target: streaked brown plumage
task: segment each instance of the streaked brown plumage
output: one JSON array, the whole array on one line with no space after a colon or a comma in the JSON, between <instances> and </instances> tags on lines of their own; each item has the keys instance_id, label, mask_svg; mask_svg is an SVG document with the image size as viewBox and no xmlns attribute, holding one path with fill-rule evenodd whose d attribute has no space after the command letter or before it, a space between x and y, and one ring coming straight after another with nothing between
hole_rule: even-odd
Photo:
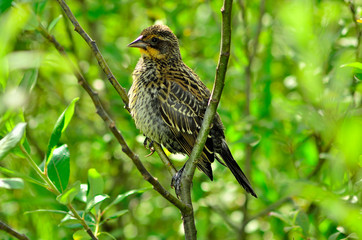
<instances>
[{"instance_id":1,"label":"streaked brown plumage","mask_svg":"<svg viewBox=\"0 0 362 240\"><path fill-rule=\"evenodd\" d=\"M142 55L133 73L133 84L129 92L131 113L137 126L149 140L162 144L171 152L178 153L190 154L194 145L208 102L210 92L195 73L182 61L177 38L167 26L161 25L154 25L143 30L140 36L128 46L139 48ZM215 158L221 163L229 168L241 186L252 195L257 197L247 178L233 158L225 140L223 123L217 113L211 130L197 167L213 180L211 164ZM222 158L225 164L219 159L216 153Z\"/></svg>"}]
</instances>

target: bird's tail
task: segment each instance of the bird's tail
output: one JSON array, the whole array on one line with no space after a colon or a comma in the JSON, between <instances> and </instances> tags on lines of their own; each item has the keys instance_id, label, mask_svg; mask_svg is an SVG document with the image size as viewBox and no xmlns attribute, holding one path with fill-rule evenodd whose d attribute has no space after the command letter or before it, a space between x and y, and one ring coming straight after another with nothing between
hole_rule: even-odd
<instances>
[{"instance_id":1,"label":"bird's tail","mask_svg":"<svg viewBox=\"0 0 362 240\"><path fill-rule=\"evenodd\" d=\"M220 154L225 163L241 186L249 193L255 197L257 198L256 194L252 188L250 183L245 175L237 163L234 159L225 141L223 141L222 146L221 154Z\"/></svg>"}]
</instances>

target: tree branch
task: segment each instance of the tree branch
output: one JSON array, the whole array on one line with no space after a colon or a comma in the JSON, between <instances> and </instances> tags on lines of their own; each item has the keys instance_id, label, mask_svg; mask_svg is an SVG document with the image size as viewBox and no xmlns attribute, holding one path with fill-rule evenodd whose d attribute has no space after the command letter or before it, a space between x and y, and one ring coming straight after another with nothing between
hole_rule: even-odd
<instances>
[{"instance_id":1,"label":"tree branch","mask_svg":"<svg viewBox=\"0 0 362 240\"><path fill-rule=\"evenodd\" d=\"M362 32L359 25L358 20L356 7L353 1L354 0L349 0L345 2L348 4L352 17L351 15L355 28L357 41L356 54L355 52L356 61L359 61L360 56L361 52L360 52Z\"/></svg>"},{"instance_id":2,"label":"tree branch","mask_svg":"<svg viewBox=\"0 0 362 240\"><path fill-rule=\"evenodd\" d=\"M278 208L286 202L288 202L292 200L292 198L290 197L285 197L281 199L269 205L269 206L262 210L258 213L248 218L246 222L245 220L245 224L247 224L251 221L258 218L263 216Z\"/></svg>"},{"instance_id":3,"label":"tree branch","mask_svg":"<svg viewBox=\"0 0 362 240\"><path fill-rule=\"evenodd\" d=\"M231 20L232 0L224 0L223 6L221 10L222 16L222 27L221 46L218 65L216 70L215 81L213 87L212 93L210 97L208 106L205 113L202 125L197 138L193 149L189 159L185 165L184 171L181 178L181 199L184 203L192 208L191 193L191 187L192 181L198 160L203 149L215 115L221 96L224 84L230 52L231 36ZM187 239L196 239L196 230L193 215L193 211L191 211L192 215L185 216L184 225L185 232L190 234L184 237Z\"/></svg>"},{"instance_id":4,"label":"tree branch","mask_svg":"<svg viewBox=\"0 0 362 240\"><path fill-rule=\"evenodd\" d=\"M234 223L231 219L229 215L222 209L216 205L214 205L208 204L208 207L216 213L222 218L223 218L226 224L236 232L238 232L240 231L240 227L239 224Z\"/></svg>"},{"instance_id":5,"label":"tree branch","mask_svg":"<svg viewBox=\"0 0 362 240\"><path fill-rule=\"evenodd\" d=\"M245 4L243 0L239 0L245 36L245 54L248 59L248 63L245 68L245 94L246 96L244 113L247 119L250 115L251 90L252 78L252 74L251 70L253 63L255 57L257 52L259 42L259 38L262 28L262 19L264 15L265 11L265 0L261 0L260 4L258 21L256 33L254 38L253 47L249 50L249 42L251 38L248 24L247 19L247 12ZM245 143L245 171L247 176L250 177L251 175L252 148L252 147L249 143ZM246 237L245 227L248 222L248 196L247 196L242 210L243 214L242 227L240 232L239 239L245 239ZM245 134L251 134L251 129L248 129Z\"/></svg>"},{"instance_id":6,"label":"tree branch","mask_svg":"<svg viewBox=\"0 0 362 240\"><path fill-rule=\"evenodd\" d=\"M129 112L128 104L129 102L126 90L119 83L116 79L111 70L108 66L101 53L95 41L86 33L77 20L64 0L57 0L59 4L62 8L65 13L72 23L75 28L74 30L80 34L83 39L84 39L91 49L97 60L99 65L100 66L110 82L116 90L117 92L121 97L125 105L125 107Z\"/></svg>"},{"instance_id":7,"label":"tree branch","mask_svg":"<svg viewBox=\"0 0 362 240\"><path fill-rule=\"evenodd\" d=\"M32 158L26 150L21 144L20 146L20 150L24 153L25 157L28 162L46 184L46 188L57 196L61 194L49 177L46 173L43 173L39 167ZM89 227L85 221L84 218L80 217L80 216L74 208L70 202L69 204L67 204L68 209L72 212L74 217L78 220L79 220L84 229L92 239L93 240L98 240L98 239Z\"/></svg>"},{"instance_id":8,"label":"tree branch","mask_svg":"<svg viewBox=\"0 0 362 240\"><path fill-rule=\"evenodd\" d=\"M310 179L316 176L322 168L324 164L327 159L321 155L324 153L328 153L330 150L332 146L332 142L329 143L325 146L323 146L323 142L321 137L319 134L315 133L314 132L313 136L315 140L318 152L318 163L310 174L308 174L307 179Z\"/></svg>"},{"instance_id":9,"label":"tree branch","mask_svg":"<svg viewBox=\"0 0 362 240\"><path fill-rule=\"evenodd\" d=\"M77 66L72 62L65 51L63 46L56 40L54 36L50 35L41 24L38 29L43 36L54 45L54 46L62 56L64 56L67 61L71 67L79 83L83 89L87 92L96 108L96 112L102 119L116 138L122 148L122 150L132 161L144 178L146 180L152 184L155 190L161 194L167 200L181 210L187 208L180 200L175 197L164 188L147 170L142 163L139 158L129 147L126 142L121 133L116 126L114 121L110 117L103 107L103 106L97 92L93 90L88 82L84 77Z\"/></svg>"},{"instance_id":10,"label":"tree branch","mask_svg":"<svg viewBox=\"0 0 362 240\"><path fill-rule=\"evenodd\" d=\"M360 61L360 54L361 54L360 50L362 43L361 45L362 32L359 25L358 20L357 14L356 7L353 1L354 0L349 0L345 2L348 4L351 14L352 20L354 24L355 28L357 41L357 45L355 55L356 61ZM356 90L358 82L359 82L357 77L355 76L353 76L350 91L353 98L355 95Z\"/></svg>"},{"instance_id":11,"label":"tree branch","mask_svg":"<svg viewBox=\"0 0 362 240\"><path fill-rule=\"evenodd\" d=\"M222 10L223 20L222 46L212 95L210 98L209 105L206 111L204 119L195 147L185 168L186 172L183 176L181 185L187 187L182 191L181 198L182 202L176 199L164 189L158 188L158 181L151 176L143 166L136 155L132 152L126 144L122 136L115 127L113 123L100 107L100 102L96 104L95 93L86 89L97 107L97 112L107 124L121 145L124 152L131 158L138 169L143 174L144 178L154 185L155 189L161 193L166 198L180 209L182 214L185 230L185 239L196 239L196 230L194 220L191 197L191 184L198 158L206 141L207 136L220 99L225 77L230 50L231 28L231 12L232 0L225 0ZM57 0L74 26L76 31L81 35L91 48L97 59L100 66L107 76L109 80L116 89L124 102L128 111L128 98L124 88L119 85L108 66L104 60L96 44L83 29L78 22L67 5L63 0ZM168 169L172 174L175 170L163 152L158 151L162 148L155 146L162 160L167 162ZM78 78L82 75L76 74L79 82L84 89L85 80Z\"/></svg>"},{"instance_id":12,"label":"tree branch","mask_svg":"<svg viewBox=\"0 0 362 240\"><path fill-rule=\"evenodd\" d=\"M67 16L72 23L76 32L84 39L91 49L98 62L99 65L107 77L109 81L115 89L123 101L128 112L131 112L128 106L129 102L128 96L126 90L119 83L116 79L108 65L102 55L96 43L85 31L81 26L71 11L69 7L64 0L57 0L63 11ZM162 148L158 143L154 143L155 148L161 159L166 165L173 177L174 174L172 168L174 169L173 165L164 152Z\"/></svg>"},{"instance_id":13,"label":"tree branch","mask_svg":"<svg viewBox=\"0 0 362 240\"><path fill-rule=\"evenodd\" d=\"M8 225L1 221L0 222L0 230L2 230L6 232L12 236L20 240L31 240L24 234L22 234L18 232L12 228Z\"/></svg>"},{"instance_id":14,"label":"tree branch","mask_svg":"<svg viewBox=\"0 0 362 240\"><path fill-rule=\"evenodd\" d=\"M157 152L162 161L168 170L171 176L174 176L177 172L176 168L174 166L165 153L160 145L154 142L153 145L153 146Z\"/></svg>"}]
</instances>

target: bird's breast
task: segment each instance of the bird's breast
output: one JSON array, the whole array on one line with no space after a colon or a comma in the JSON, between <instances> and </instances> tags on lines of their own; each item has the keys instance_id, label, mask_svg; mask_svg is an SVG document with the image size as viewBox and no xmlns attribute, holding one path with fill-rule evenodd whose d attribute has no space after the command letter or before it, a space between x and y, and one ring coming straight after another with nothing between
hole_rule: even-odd
<instances>
[{"instance_id":1,"label":"bird's breast","mask_svg":"<svg viewBox=\"0 0 362 240\"><path fill-rule=\"evenodd\" d=\"M163 120L161 116L160 109L160 104L158 98L159 91L161 87L164 83L161 82L161 77L159 73L156 69L136 68L136 69L133 75L133 83L131 88L129 92L130 103L130 107L131 113L135 121L136 127L142 131L148 138L159 143L163 142L170 130L169 128ZM143 71L138 71L141 69Z\"/></svg>"}]
</instances>

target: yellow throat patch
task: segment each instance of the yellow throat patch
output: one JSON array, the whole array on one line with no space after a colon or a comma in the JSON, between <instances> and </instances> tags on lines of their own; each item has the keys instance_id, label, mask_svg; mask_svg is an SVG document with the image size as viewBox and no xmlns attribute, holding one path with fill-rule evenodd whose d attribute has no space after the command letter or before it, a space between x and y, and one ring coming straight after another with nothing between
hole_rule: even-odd
<instances>
[{"instance_id":1,"label":"yellow throat patch","mask_svg":"<svg viewBox=\"0 0 362 240\"><path fill-rule=\"evenodd\" d=\"M157 59L161 59L165 58L165 54L161 54L160 51L151 47L147 46L147 49L146 50L141 48L140 49L141 54L143 54L151 58Z\"/></svg>"}]
</instances>

